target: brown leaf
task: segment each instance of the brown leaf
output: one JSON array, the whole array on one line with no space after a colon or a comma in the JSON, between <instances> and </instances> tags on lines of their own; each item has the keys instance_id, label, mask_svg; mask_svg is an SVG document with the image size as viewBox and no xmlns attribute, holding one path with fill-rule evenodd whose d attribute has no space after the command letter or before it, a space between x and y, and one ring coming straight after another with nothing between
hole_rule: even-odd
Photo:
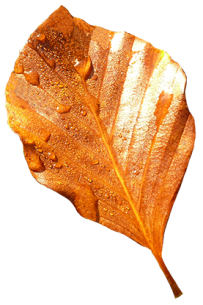
<instances>
[{"instance_id":1,"label":"brown leaf","mask_svg":"<svg viewBox=\"0 0 203 305\"><path fill-rule=\"evenodd\" d=\"M84 217L95 221L127 236L151 250L165 275L176 297L182 294L163 262L162 255L163 237L168 218L184 175L194 145L195 133L194 121L187 107L185 96L186 76L178 64L173 61L167 53L132 35L124 32L115 33L102 28L89 25L82 20L72 17L64 7L60 7L33 33L17 59L14 70L10 77L6 90L8 121L13 130L19 134L24 146L24 154L33 177L39 182L71 200L78 212Z\"/></svg>"}]
</instances>

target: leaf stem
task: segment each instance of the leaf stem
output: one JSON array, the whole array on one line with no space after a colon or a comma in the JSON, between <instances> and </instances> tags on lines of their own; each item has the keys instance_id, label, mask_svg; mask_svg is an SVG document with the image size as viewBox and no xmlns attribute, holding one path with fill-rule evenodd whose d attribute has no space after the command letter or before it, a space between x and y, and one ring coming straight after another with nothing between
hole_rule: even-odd
<instances>
[{"instance_id":1,"label":"leaf stem","mask_svg":"<svg viewBox=\"0 0 203 305\"><path fill-rule=\"evenodd\" d=\"M174 279L167 268L164 262L162 257L159 255L158 255L152 251L152 252L158 263L166 278L173 292L175 298L176 298L180 297L183 293L182 292L178 286Z\"/></svg>"}]
</instances>

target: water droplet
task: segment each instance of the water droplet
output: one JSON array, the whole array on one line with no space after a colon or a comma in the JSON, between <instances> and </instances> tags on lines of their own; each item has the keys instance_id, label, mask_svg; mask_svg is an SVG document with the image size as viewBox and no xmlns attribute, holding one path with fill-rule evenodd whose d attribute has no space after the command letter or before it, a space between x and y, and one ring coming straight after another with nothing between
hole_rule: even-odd
<instances>
[{"instance_id":1,"label":"water droplet","mask_svg":"<svg viewBox=\"0 0 203 305\"><path fill-rule=\"evenodd\" d=\"M43 33L39 34L36 38L37 40L43 43L45 42L46 38L45 34Z\"/></svg>"},{"instance_id":2,"label":"water droplet","mask_svg":"<svg viewBox=\"0 0 203 305\"><path fill-rule=\"evenodd\" d=\"M67 123L65 126L66 129L69 129L69 125Z\"/></svg>"},{"instance_id":3,"label":"water droplet","mask_svg":"<svg viewBox=\"0 0 203 305\"><path fill-rule=\"evenodd\" d=\"M40 134L40 138L45 142L48 142L50 138L51 134L48 132L44 130L41 130Z\"/></svg>"},{"instance_id":4,"label":"water droplet","mask_svg":"<svg viewBox=\"0 0 203 305\"><path fill-rule=\"evenodd\" d=\"M28 46L33 49L35 49L33 45L33 41L30 39L28 39Z\"/></svg>"},{"instance_id":5,"label":"water droplet","mask_svg":"<svg viewBox=\"0 0 203 305\"><path fill-rule=\"evenodd\" d=\"M135 175L137 175L138 176L140 172L137 170L135 171Z\"/></svg>"},{"instance_id":6,"label":"water droplet","mask_svg":"<svg viewBox=\"0 0 203 305\"><path fill-rule=\"evenodd\" d=\"M109 214L112 216L115 214L111 213Z\"/></svg>"},{"instance_id":7,"label":"water droplet","mask_svg":"<svg viewBox=\"0 0 203 305\"><path fill-rule=\"evenodd\" d=\"M90 184L92 181L92 180L86 177L84 177Z\"/></svg>"},{"instance_id":8,"label":"water droplet","mask_svg":"<svg viewBox=\"0 0 203 305\"><path fill-rule=\"evenodd\" d=\"M82 115L85 116L87 115L87 112L86 111L82 111Z\"/></svg>"},{"instance_id":9,"label":"water droplet","mask_svg":"<svg viewBox=\"0 0 203 305\"><path fill-rule=\"evenodd\" d=\"M15 73L18 74L23 74L24 72L24 68L22 64L17 60L15 63L14 70Z\"/></svg>"},{"instance_id":10,"label":"water droplet","mask_svg":"<svg viewBox=\"0 0 203 305\"><path fill-rule=\"evenodd\" d=\"M26 160L27 158L28 165L30 169L31 170L35 172L41 172L45 170L45 167L42 161L37 153L31 149L27 152L27 156Z\"/></svg>"},{"instance_id":11,"label":"water droplet","mask_svg":"<svg viewBox=\"0 0 203 305\"><path fill-rule=\"evenodd\" d=\"M62 164L58 162L59 163L54 164L54 167L57 168L62 168L63 164Z\"/></svg>"},{"instance_id":12,"label":"water droplet","mask_svg":"<svg viewBox=\"0 0 203 305\"><path fill-rule=\"evenodd\" d=\"M37 72L31 71L29 72L25 72L24 75L27 82L33 85L38 86L39 84L39 74Z\"/></svg>"},{"instance_id":13,"label":"water droplet","mask_svg":"<svg viewBox=\"0 0 203 305\"><path fill-rule=\"evenodd\" d=\"M100 161L96 160L95 161L94 160L92 164L95 165L99 164L99 162Z\"/></svg>"},{"instance_id":14,"label":"water droplet","mask_svg":"<svg viewBox=\"0 0 203 305\"><path fill-rule=\"evenodd\" d=\"M54 161L58 160L56 159L56 155L52 152L48 152L48 158L53 161Z\"/></svg>"},{"instance_id":15,"label":"water droplet","mask_svg":"<svg viewBox=\"0 0 203 305\"><path fill-rule=\"evenodd\" d=\"M44 58L46 62L50 67L54 69L56 64L55 63L54 59L45 58L44 56Z\"/></svg>"},{"instance_id":16,"label":"water droplet","mask_svg":"<svg viewBox=\"0 0 203 305\"><path fill-rule=\"evenodd\" d=\"M42 149L38 149L38 152L41 153L43 152Z\"/></svg>"},{"instance_id":17,"label":"water droplet","mask_svg":"<svg viewBox=\"0 0 203 305\"><path fill-rule=\"evenodd\" d=\"M93 75L92 80L97 80L98 78L98 76L97 75Z\"/></svg>"},{"instance_id":18,"label":"water droplet","mask_svg":"<svg viewBox=\"0 0 203 305\"><path fill-rule=\"evenodd\" d=\"M104 208L104 211L107 212L107 210L108 209Z\"/></svg>"},{"instance_id":19,"label":"water droplet","mask_svg":"<svg viewBox=\"0 0 203 305\"><path fill-rule=\"evenodd\" d=\"M70 111L71 107L70 105L68 106L63 105L59 105L57 108L57 112L61 114L62 114L66 113Z\"/></svg>"},{"instance_id":20,"label":"water droplet","mask_svg":"<svg viewBox=\"0 0 203 305\"><path fill-rule=\"evenodd\" d=\"M34 145L33 146L35 145L35 141L33 139L29 138L24 138L22 139L23 143L23 144L28 145L32 145L30 146Z\"/></svg>"},{"instance_id":21,"label":"water droplet","mask_svg":"<svg viewBox=\"0 0 203 305\"><path fill-rule=\"evenodd\" d=\"M89 56L88 54L88 56L84 58L84 59L79 62L77 61L74 67L75 67L76 71L77 71L81 78L86 79L87 79L90 74L92 70L92 65L91 60Z\"/></svg>"}]
</instances>

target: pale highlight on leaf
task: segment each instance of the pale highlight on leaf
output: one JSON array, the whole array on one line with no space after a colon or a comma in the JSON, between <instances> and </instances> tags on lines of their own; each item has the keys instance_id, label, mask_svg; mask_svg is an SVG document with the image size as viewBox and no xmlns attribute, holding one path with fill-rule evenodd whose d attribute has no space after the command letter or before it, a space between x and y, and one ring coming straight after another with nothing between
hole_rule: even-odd
<instances>
[{"instance_id":1,"label":"pale highlight on leaf","mask_svg":"<svg viewBox=\"0 0 203 305\"><path fill-rule=\"evenodd\" d=\"M143 246L150 249L167 279L176 297L180 296L182 293L163 262L162 253L164 231L174 202L178 192L192 152L195 138L195 130L194 121L187 107L185 96L186 77L179 65L173 61L166 52L154 48L151 44L125 32L115 33L99 27L91 26L81 19L72 17L62 5L32 34L17 59L6 88L6 105L8 113L8 122L14 132L18 133L23 144L25 157L31 173L38 182L66 197L72 202L80 215L127 236Z\"/></svg>"}]
</instances>

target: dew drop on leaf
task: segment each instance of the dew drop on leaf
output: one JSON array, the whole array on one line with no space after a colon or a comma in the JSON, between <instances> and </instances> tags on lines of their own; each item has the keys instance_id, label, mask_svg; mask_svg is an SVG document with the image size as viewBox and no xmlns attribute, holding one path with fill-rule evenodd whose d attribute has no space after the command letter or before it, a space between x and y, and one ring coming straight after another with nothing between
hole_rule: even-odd
<instances>
[{"instance_id":1,"label":"dew drop on leaf","mask_svg":"<svg viewBox=\"0 0 203 305\"><path fill-rule=\"evenodd\" d=\"M45 42L46 38L45 34L43 33L39 34L36 38L37 40L43 43Z\"/></svg>"},{"instance_id":2,"label":"dew drop on leaf","mask_svg":"<svg viewBox=\"0 0 203 305\"><path fill-rule=\"evenodd\" d=\"M92 75L94 76L90 79L95 80L99 79L98 78L98 76L96 75Z\"/></svg>"},{"instance_id":3,"label":"dew drop on leaf","mask_svg":"<svg viewBox=\"0 0 203 305\"><path fill-rule=\"evenodd\" d=\"M53 161L56 161L57 160L56 155L52 152L48 152L48 158Z\"/></svg>"},{"instance_id":4,"label":"dew drop on leaf","mask_svg":"<svg viewBox=\"0 0 203 305\"><path fill-rule=\"evenodd\" d=\"M38 73L34 71L29 71L31 72L24 72L24 74L26 81L30 84L35 85L33 86L38 86L39 84L39 75Z\"/></svg>"},{"instance_id":5,"label":"dew drop on leaf","mask_svg":"<svg viewBox=\"0 0 203 305\"><path fill-rule=\"evenodd\" d=\"M50 138L51 134L45 130L41 130L40 134L40 138L45 142L48 142Z\"/></svg>"},{"instance_id":6,"label":"dew drop on leaf","mask_svg":"<svg viewBox=\"0 0 203 305\"><path fill-rule=\"evenodd\" d=\"M25 145L29 145L34 146L35 144L35 143L34 139L30 138L22 138L22 140Z\"/></svg>"},{"instance_id":7,"label":"dew drop on leaf","mask_svg":"<svg viewBox=\"0 0 203 305\"><path fill-rule=\"evenodd\" d=\"M30 169L31 170L35 172L43 172L45 169L45 167L43 163L38 154L33 150L31 149L27 151L27 159L26 157L28 164L28 165Z\"/></svg>"},{"instance_id":8,"label":"dew drop on leaf","mask_svg":"<svg viewBox=\"0 0 203 305\"><path fill-rule=\"evenodd\" d=\"M61 105L57 106L57 109L56 109L58 113L62 114L67 113L70 111L71 107L72 106L68 105L70 106Z\"/></svg>"},{"instance_id":9,"label":"dew drop on leaf","mask_svg":"<svg viewBox=\"0 0 203 305\"><path fill-rule=\"evenodd\" d=\"M24 72L24 68L22 64L17 60L14 67L14 72L17 74L23 74Z\"/></svg>"},{"instance_id":10,"label":"dew drop on leaf","mask_svg":"<svg viewBox=\"0 0 203 305\"><path fill-rule=\"evenodd\" d=\"M59 169L60 167L61 169L63 165L62 164L58 162L59 163L54 164L54 167Z\"/></svg>"},{"instance_id":11,"label":"dew drop on leaf","mask_svg":"<svg viewBox=\"0 0 203 305\"><path fill-rule=\"evenodd\" d=\"M55 66L56 64L54 59L45 58L46 63L52 68L55 69Z\"/></svg>"},{"instance_id":12,"label":"dew drop on leaf","mask_svg":"<svg viewBox=\"0 0 203 305\"><path fill-rule=\"evenodd\" d=\"M91 163L94 165L96 165L100 163L98 162L100 161L96 160Z\"/></svg>"},{"instance_id":13,"label":"dew drop on leaf","mask_svg":"<svg viewBox=\"0 0 203 305\"><path fill-rule=\"evenodd\" d=\"M88 56L84 58L84 59L80 61L75 64L75 68L78 73L81 77L83 79L87 79L90 74L92 70L92 65L91 60L89 54Z\"/></svg>"}]
</instances>

